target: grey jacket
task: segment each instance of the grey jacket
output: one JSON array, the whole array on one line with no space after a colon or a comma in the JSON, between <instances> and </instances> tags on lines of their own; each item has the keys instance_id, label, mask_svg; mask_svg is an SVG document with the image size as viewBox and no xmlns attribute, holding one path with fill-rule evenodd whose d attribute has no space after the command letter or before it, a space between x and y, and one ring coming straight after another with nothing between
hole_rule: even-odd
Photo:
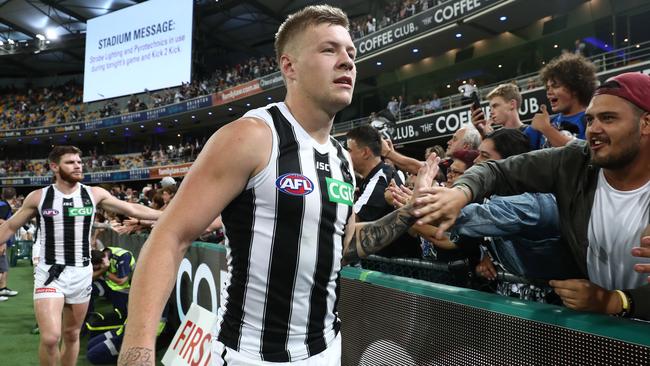
<instances>
[{"instance_id":1,"label":"grey jacket","mask_svg":"<svg viewBox=\"0 0 650 366\"><path fill-rule=\"evenodd\" d=\"M584 278L588 278L587 263L588 236L587 232L600 168L590 163L590 152L587 142L582 140L575 140L564 147L538 150L499 161L491 161L473 166L460 177L454 185L464 184L472 190L474 202L481 202L483 198L495 194L504 196L521 194L527 192L553 193L556 197L560 218L561 234L572 253ZM631 316L643 319L650 319L650 285L645 285L635 289L626 289L630 292L634 305L634 312Z\"/></svg>"}]
</instances>

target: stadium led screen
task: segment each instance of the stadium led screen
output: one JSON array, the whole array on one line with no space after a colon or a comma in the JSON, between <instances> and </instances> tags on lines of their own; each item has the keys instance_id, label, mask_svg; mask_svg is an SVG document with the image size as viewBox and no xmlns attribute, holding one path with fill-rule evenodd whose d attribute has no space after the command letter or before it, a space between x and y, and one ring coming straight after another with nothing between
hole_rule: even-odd
<instances>
[{"instance_id":1,"label":"stadium led screen","mask_svg":"<svg viewBox=\"0 0 650 366\"><path fill-rule=\"evenodd\" d=\"M192 18L193 4L192 0L152 0L101 16L87 21L83 100L87 102L175 86L190 81L191 73L192 27Z\"/></svg>"}]
</instances>

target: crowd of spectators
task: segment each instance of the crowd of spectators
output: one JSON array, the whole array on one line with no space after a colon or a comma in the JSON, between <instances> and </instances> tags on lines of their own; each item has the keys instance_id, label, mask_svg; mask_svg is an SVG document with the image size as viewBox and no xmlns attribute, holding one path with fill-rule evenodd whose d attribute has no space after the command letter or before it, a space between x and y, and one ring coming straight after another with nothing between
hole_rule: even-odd
<instances>
[{"instance_id":1,"label":"crowd of spectators","mask_svg":"<svg viewBox=\"0 0 650 366\"><path fill-rule=\"evenodd\" d=\"M170 164L176 164L190 162L194 161L196 157L203 147L205 140L196 139L192 142L188 141L174 145L160 146L156 149L152 149L150 146L146 145L141 153L109 155L107 154L99 154L94 150L87 156L82 157L85 172L94 172L124 170L138 168L162 166ZM50 175L49 166L45 159L35 160L23 160L13 159L11 160L0 160L0 177L39 176Z\"/></svg>"},{"instance_id":2,"label":"crowd of spectators","mask_svg":"<svg viewBox=\"0 0 650 366\"><path fill-rule=\"evenodd\" d=\"M436 5L449 0L394 0L385 5L382 13L378 18L368 15L356 18L351 20L350 28L351 34L353 39L361 38L421 12L431 8Z\"/></svg>"},{"instance_id":3,"label":"crowd of spectators","mask_svg":"<svg viewBox=\"0 0 650 366\"><path fill-rule=\"evenodd\" d=\"M647 277L636 263L649 263L632 247L649 246L650 182L628 172L644 168L643 156L647 143L639 129L645 123L650 107L641 90L650 86L650 77L641 73L624 74L606 82L597 90L596 66L578 54L566 53L549 62L540 72L551 106L538 112L530 125L522 124L518 112L522 99L517 85L502 83L485 96L492 107L487 117L481 109L472 109L472 124L460 128L447 143L447 150L438 145L426 150L425 159L434 150L440 159L439 171L426 202L431 202L430 216L413 226L409 237L395 242L383 256L408 257L437 262L450 270L448 274L432 280L458 286L470 287L522 299L562 305L572 309L650 320L648 309L628 305L648 302L650 298ZM370 220L410 201L414 177L425 162L401 154L372 127L365 125L349 130L346 142L358 177L354 211L360 221ZM615 141L614 136L627 130L636 132L625 140ZM601 142L594 142L594 138L607 139L608 149L599 149ZM389 271L400 268L381 265L379 270ZM625 149L631 154L624 157L616 152ZM617 113L616 122L612 122L609 113ZM523 153L526 158L506 159ZM628 145L640 146L632 152ZM361 266L375 265L366 260ZM414 253L414 242L421 247Z\"/></svg>"},{"instance_id":4,"label":"crowd of spectators","mask_svg":"<svg viewBox=\"0 0 650 366\"><path fill-rule=\"evenodd\" d=\"M277 61L274 56L252 57L245 61L234 65L220 68L207 77L184 84L177 88L172 88L129 98L125 105L120 105L114 100L102 102L101 107L93 110L82 102L82 87L73 81L63 85L44 88L31 88L21 89L9 87L0 90L0 130L4 130L88 121L167 105L230 88L278 71ZM444 0L397 0L386 5L378 21L371 14L351 21L351 32L354 39L359 38L427 9Z\"/></svg>"},{"instance_id":5,"label":"crowd of spectators","mask_svg":"<svg viewBox=\"0 0 650 366\"><path fill-rule=\"evenodd\" d=\"M85 111L82 102L82 88L74 82L69 82L62 85L40 88L32 88L20 89L13 87L7 87L0 89L0 130L6 130L33 127L55 123L67 123L79 120Z\"/></svg>"}]
</instances>

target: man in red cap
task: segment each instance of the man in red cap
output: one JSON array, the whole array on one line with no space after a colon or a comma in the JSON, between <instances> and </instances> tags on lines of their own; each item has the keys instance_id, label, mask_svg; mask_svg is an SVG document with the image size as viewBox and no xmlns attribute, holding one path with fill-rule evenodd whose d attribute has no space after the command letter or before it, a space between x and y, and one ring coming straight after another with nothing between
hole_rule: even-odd
<instances>
[{"instance_id":1,"label":"man in red cap","mask_svg":"<svg viewBox=\"0 0 650 366\"><path fill-rule=\"evenodd\" d=\"M644 231L650 222L650 98L650 76L640 73L625 73L609 79L597 89L585 113L587 141L575 140L561 148L540 150L503 160L485 162L474 167L457 180L451 188L431 187L428 195L417 200L419 223L432 223L439 226L439 236L453 224L462 207L472 201L479 202L492 194L507 196L529 192L549 192L555 194L559 210L562 236L568 244L584 278L549 282L566 306L574 309L627 316L650 320L650 285L644 272L648 272L649 255L646 250L650 237Z\"/></svg>"}]
</instances>

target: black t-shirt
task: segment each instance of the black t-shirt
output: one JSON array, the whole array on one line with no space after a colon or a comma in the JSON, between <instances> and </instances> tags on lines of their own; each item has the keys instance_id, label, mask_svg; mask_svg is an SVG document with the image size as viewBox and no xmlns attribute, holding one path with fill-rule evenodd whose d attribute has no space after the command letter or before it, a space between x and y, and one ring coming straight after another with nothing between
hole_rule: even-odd
<instances>
[{"instance_id":1,"label":"black t-shirt","mask_svg":"<svg viewBox=\"0 0 650 366\"><path fill-rule=\"evenodd\" d=\"M356 200L354 206L354 211L359 222L367 222L376 220L394 211L394 208L387 203L384 197L384 192L392 178L399 185L404 184L394 168L381 161L360 183L359 186L359 196ZM406 257L419 258L421 255L421 250L418 239L411 237L407 232L391 244L375 254L386 257Z\"/></svg>"}]
</instances>

